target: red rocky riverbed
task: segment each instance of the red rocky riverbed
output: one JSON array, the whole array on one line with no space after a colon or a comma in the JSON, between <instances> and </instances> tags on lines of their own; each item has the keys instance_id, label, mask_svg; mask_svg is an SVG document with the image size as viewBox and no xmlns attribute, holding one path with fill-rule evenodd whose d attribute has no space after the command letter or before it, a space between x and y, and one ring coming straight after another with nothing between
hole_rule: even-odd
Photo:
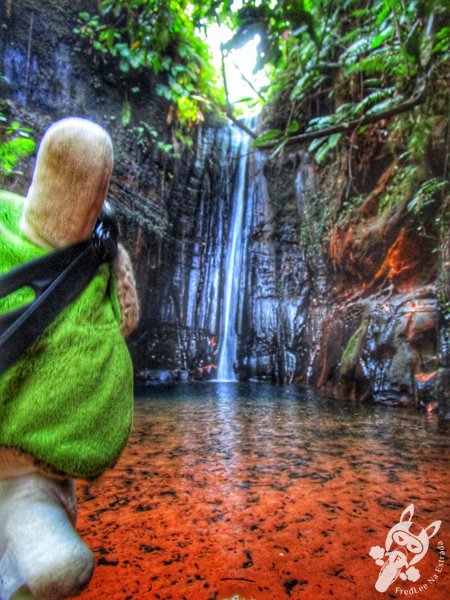
<instances>
[{"instance_id":1,"label":"red rocky riverbed","mask_svg":"<svg viewBox=\"0 0 450 600\"><path fill-rule=\"evenodd\" d=\"M439 565L438 542L450 549L448 421L400 409L355 405L315 397L310 391L288 386L245 386L237 384L210 384L175 388L151 388L147 398L137 398L133 435L116 468L92 484L79 483L79 531L96 555L97 567L88 589L79 597L83 600L161 599L166 600L221 600L234 597L258 600L307 599L370 599L412 597L427 600L444 600L450 580L450 564L444 564L442 572L434 571ZM430 550L417 566L422 577L416 582L396 580L383 595L374 588L380 568L368 554L372 546L383 546L387 533L409 503L415 504L414 522L426 527L434 520L443 520L439 532L430 541ZM432 578L423 592L418 588Z\"/></svg>"}]
</instances>

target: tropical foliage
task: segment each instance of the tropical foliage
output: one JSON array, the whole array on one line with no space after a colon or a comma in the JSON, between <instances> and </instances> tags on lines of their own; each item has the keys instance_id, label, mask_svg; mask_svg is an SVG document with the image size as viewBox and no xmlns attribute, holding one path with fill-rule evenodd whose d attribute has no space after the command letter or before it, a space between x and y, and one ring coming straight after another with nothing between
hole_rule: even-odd
<instances>
[{"instance_id":1,"label":"tropical foliage","mask_svg":"<svg viewBox=\"0 0 450 600\"><path fill-rule=\"evenodd\" d=\"M283 128L281 134L275 129L256 141L255 146L266 147L282 146L292 141L312 141L310 148L320 163L339 141L342 132L393 113L410 110L424 99L429 78L435 67L449 60L450 52L448 13L440 0L376 0L369 2L358 0L318 0L302 0L277 2L274 9L269 9L265 2L255 8L254 3L246 2L238 17L238 29L233 43L244 41L251 31L261 31L261 60L271 61L275 66L271 98L280 107L286 107L283 115L278 112Z\"/></svg>"},{"instance_id":2,"label":"tropical foliage","mask_svg":"<svg viewBox=\"0 0 450 600\"><path fill-rule=\"evenodd\" d=\"M22 126L17 120L11 121L4 113L0 111L0 173L7 175L17 174L17 167L20 159L30 156L35 152L36 144L32 137L32 129Z\"/></svg>"},{"instance_id":3,"label":"tropical foliage","mask_svg":"<svg viewBox=\"0 0 450 600\"><path fill-rule=\"evenodd\" d=\"M212 65L209 50L202 34L212 22L224 24L235 34L223 48L224 57L231 48L243 46L258 34L259 38L257 70L266 67L271 71L270 89L260 91L276 109L277 119L254 143L254 147L281 149L293 143L307 142L318 163L324 161L340 142L343 134L390 115L410 111L424 100L431 73L450 58L450 29L448 25L448 10L440 0L320 0L242 1L237 3L230 0L193 2L182 0L102 0L98 5L99 14L80 13L76 32L88 41L98 59L115 62L123 73L136 70L157 74L156 92L170 103L168 122L176 126L183 141L190 125L202 120L206 112L221 110L230 115L223 82ZM126 126L131 118L131 104L125 102L122 120Z\"/></svg>"},{"instance_id":4,"label":"tropical foliage","mask_svg":"<svg viewBox=\"0 0 450 600\"><path fill-rule=\"evenodd\" d=\"M201 28L206 26L207 20L211 15L212 2L187 2L183 0L102 0L98 5L99 14L93 16L87 12L81 12L75 32L87 40L97 55L105 61L115 60L121 72L125 74L133 70L152 72L157 75L156 93L167 99L173 108L169 115L169 122L183 126L203 120L205 111L210 111L223 101L215 70L211 63L208 46L200 34ZM129 116L125 111L123 121Z\"/></svg>"}]
</instances>

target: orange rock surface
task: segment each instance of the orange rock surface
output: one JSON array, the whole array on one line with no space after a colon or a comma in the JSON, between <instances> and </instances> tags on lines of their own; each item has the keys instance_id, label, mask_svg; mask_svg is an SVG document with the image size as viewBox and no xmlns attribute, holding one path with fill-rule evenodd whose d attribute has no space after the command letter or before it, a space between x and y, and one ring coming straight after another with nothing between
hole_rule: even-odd
<instances>
[{"instance_id":1,"label":"orange rock surface","mask_svg":"<svg viewBox=\"0 0 450 600\"><path fill-rule=\"evenodd\" d=\"M96 555L96 570L88 588L81 594L80 600L221 600L234 597L257 600L308 599L371 599L412 597L427 600L445 600L450 578L449 563L424 592L404 594L433 576L439 560L437 541L450 548L448 456L443 450L446 438L436 430L436 418L382 407L366 408L354 417L335 407L296 399L266 401L246 406L234 399L196 402L137 400L133 436L117 467L95 484L79 483L79 531ZM382 595L374 587L380 568L369 555L372 546L384 546L386 534L410 501L415 504L415 521L425 527L438 518L444 522L437 536L430 540L430 551L418 565L422 577L417 583L397 581Z\"/></svg>"}]
</instances>

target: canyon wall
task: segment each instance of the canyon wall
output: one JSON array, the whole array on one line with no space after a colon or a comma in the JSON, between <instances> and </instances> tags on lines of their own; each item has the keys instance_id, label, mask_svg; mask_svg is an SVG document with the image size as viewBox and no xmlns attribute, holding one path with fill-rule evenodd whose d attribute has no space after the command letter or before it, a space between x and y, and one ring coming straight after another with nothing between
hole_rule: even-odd
<instances>
[{"instance_id":1,"label":"canyon wall","mask_svg":"<svg viewBox=\"0 0 450 600\"><path fill-rule=\"evenodd\" d=\"M283 153L272 159L262 152L251 152L246 172L242 263L237 312L232 322L238 333L236 372L239 378L287 383L306 383L348 398L425 406L431 410L444 405L450 374L448 333L441 302L448 281L449 257L448 234L438 222L443 203L431 203L425 213L414 213L407 209L413 195L411 178L399 172L395 155L377 159L379 149L375 142L373 149L332 161L319 168L303 148ZM114 72L94 56L73 32L79 10L95 10L95 3L24 0L0 4L1 29L0 52L2 111L33 127L37 140L50 122L67 115L87 116L107 128L114 139L116 160L109 198L119 216L122 234L135 263L142 310L140 325L129 341L139 381L215 377L220 342L227 247L230 237L233 192L241 156L241 138L231 126L205 124L193 133L193 147L184 149L173 137L167 119L169 106L154 94L152 78ZM431 174L440 171L445 149L438 144L445 139L442 120L436 119L435 147L429 147L423 166ZM1 181L7 188L25 193L33 165L30 161L23 174ZM172 144L174 152L166 153L146 131L155 130L159 141ZM350 184L358 186L357 200L349 201L345 192ZM363 150L366 139L381 133L374 125L358 143ZM355 181L349 182L345 175L349 160L354 162ZM124 102L131 108L131 118L124 124Z\"/></svg>"},{"instance_id":2,"label":"canyon wall","mask_svg":"<svg viewBox=\"0 0 450 600\"><path fill-rule=\"evenodd\" d=\"M239 140L230 128L214 124L198 128L193 133L192 148L182 147L168 125L169 104L154 94L151 77L120 73L98 59L73 31L80 10L95 13L96 3L77 0L70 2L25 0L20 3L1 3L0 8L1 29L0 50L1 84L2 97L0 109L10 118L32 127L37 141L51 122L66 116L78 116L92 119L110 131L114 144L115 164L109 199L118 215L122 237L135 265L142 314L138 329L129 340L138 380L208 375L217 356L218 321L220 317L224 253L229 233L232 188L236 170ZM1 184L13 191L26 194L34 164L30 160L22 174L2 179ZM123 123L125 101L131 109L130 123ZM173 150L166 153L162 144L172 145Z\"/></svg>"},{"instance_id":3,"label":"canyon wall","mask_svg":"<svg viewBox=\"0 0 450 600\"><path fill-rule=\"evenodd\" d=\"M448 387L448 334L439 302L443 273L437 248L439 241L440 203L431 204L426 215L414 216L406 209L412 193L392 164L380 169L360 203L343 210L339 204L343 178L338 163L319 169L303 150L270 161L256 154L253 161L254 176L257 180L254 190L252 222L250 228L246 294L241 327L240 364L242 377L290 382L303 382L355 399L371 399L385 403L422 405L431 410L444 403ZM442 244L448 248L448 237Z\"/></svg>"}]
</instances>

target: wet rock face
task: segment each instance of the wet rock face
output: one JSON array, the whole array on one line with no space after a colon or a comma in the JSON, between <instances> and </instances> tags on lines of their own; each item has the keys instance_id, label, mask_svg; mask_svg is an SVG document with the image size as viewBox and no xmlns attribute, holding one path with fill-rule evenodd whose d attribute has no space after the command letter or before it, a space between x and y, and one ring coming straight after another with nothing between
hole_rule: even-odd
<instances>
[{"instance_id":1,"label":"wet rock face","mask_svg":"<svg viewBox=\"0 0 450 600\"><path fill-rule=\"evenodd\" d=\"M73 31L80 11L96 12L97 2L61 1L56 9L53 1L24 0L19 7L17 3L0 4L0 15L3 29L0 41L0 67L4 76L5 96L10 99L9 115L32 127L38 140L51 122L69 115L88 117L108 129L114 142L115 166L110 189L110 200L118 215L122 237L135 265L142 317L138 328L129 341L138 376L145 380L210 376L217 359L218 326L220 317L224 246L229 230L231 192L237 164L230 130L214 127L197 130L192 149L177 148L167 123L168 103L154 94L149 75L121 74L99 61L82 43ZM160 141L172 143L182 156L175 158L159 150L154 140L143 135L143 122L157 130ZM3 182L8 188L26 194L32 170L31 163L25 177ZM131 123L122 127L123 102L127 97L131 106ZM130 88L141 90L130 95Z\"/></svg>"},{"instance_id":2,"label":"wet rock face","mask_svg":"<svg viewBox=\"0 0 450 600\"><path fill-rule=\"evenodd\" d=\"M396 197L394 202L381 211L371 197L349 216L338 219L329 199L323 197L324 185L305 155L283 157L275 163L258 164L256 178L263 179L254 186L253 219L249 230L248 281L245 304L247 310L240 349L241 372L244 377L309 383L338 394L390 404L413 404L433 410L444 401L445 383L448 379L441 320L437 297L437 259L429 238L420 236L411 218L404 209L406 198Z\"/></svg>"},{"instance_id":3,"label":"wet rock face","mask_svg":"<svg viewBox=\"0 0 450 600\"><path fill-rule=\"evenodd\" d=\"M388 299L369 301L359 327L349 340L343 354L340 370L341 380L350 382L350 386L360 390L360 394L364 394L382 402L412 404L424 401L423 395L424 387L422 383L431 379L437 374L438 365L437 354L437 303L432 288L425 288L407 296L397 295ZM429 403L436 400L433 395L428 398Z\"/></svg>"},{"instance_id":4,"label":"wet rock face","mask_svg":"<svg viewBox=\"0 0 450 600\"><path fill-rule=\"evenodd\" d=\"M132 338L137 370L143 370L142 379L147 379L144 369L172 370L172 377L181 378L187 376L203 379L213 376L217 362L217 348L222 301L221 292L223 286L225 245L224 240L228 239L231 204L231 190L237 165L229 129L211 129L199 131L194 151L172 166L167 202L168 228L160 242L150 284L141 291L147 294L143 306L143 315L139 330Z\"/></svg>"},{"instance_id":5,"label":"wet rock face","mask_svg":"<svg viewBox=\"0 0 450 600\"><path fill-rule=\"evenodd\" d=\"M259 153L252 153L248 164L242 238L243 249L237 314L233 322L238 334L237 371L239 379L310 384L343 396L389 403L417 404L433 410L450 388L450 341L438 309L437 290L438 265L432 237L419 236L417 226L404 208L410 198L399 184L383 204L380 193L396 176L396 164L378 165L369 178L363 203L345 213L340 203L345 184L337 164L320 173L304 152L285 154L271 160ZM12 100L11 115L34 127L37 139L51 122L66 115L87 116L109 130L115 143L116 161L110 195L119 217L123 238L134 260L142 310L141 323L129 341L139 379L146 381L215 377L218 359L227 246L230 235L233 189L238 169L239 150L230 128L204 127L198 131L192 149L183 149L179 159L160 152L153 141L142 137L142 121L156 128L162 141L175 143L166 121L168 105L152 93L152 81L113 73L77 47L80 41L72 32L79 10L95 11L96 2L62 1L58 11L50 0L25 0L19 3L1 3L0 62L4 76L4 95ZM131 102L131 124L120 126L124 97ZM25 194L30 177L7 182L9 188ZM142 90L130 97L127 91L133 86ZM444 263L450 265L450 245Z\"/></svg>"},{"instance_id":6,"label":"wet rock face","mask_svg":"<svg viewBox=\"0 0 450 600\"><path fill-rule=\"evenodd\" d=\"M299 370L298 360L300 343L306 320L309 288L309 271L304 252L299 242L299 224L298 209L295 194L295 181L292 177L294 163L290 161L278 166L276 176L269 180L264 173L267 166L262 155L256 154L251 159L249 169L249 195L247 229L248 244L245 270L246 274L245 298L243 303L240 324L241 343L239 349L240 377L247 379L271 380L286 383L293 382Z\"/></svg>"}]
</instances>

